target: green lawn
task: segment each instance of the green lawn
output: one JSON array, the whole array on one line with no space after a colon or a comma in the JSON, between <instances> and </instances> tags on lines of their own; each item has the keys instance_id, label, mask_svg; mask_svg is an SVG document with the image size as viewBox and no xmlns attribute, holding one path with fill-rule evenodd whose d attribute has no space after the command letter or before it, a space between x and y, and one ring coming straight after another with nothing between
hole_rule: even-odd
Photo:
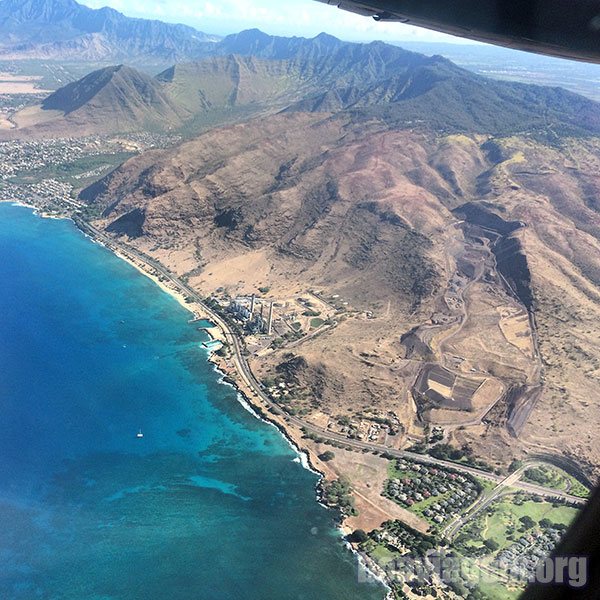
<instances>
[{"instance_id":1,"label":"green lawn","mask_svg":"<svg viewBox=\"0 0 600 600\"><path fill-rule=\"evenodd\" d=\"M315 317L310 320L310 324L311 328L316 329L320 327L324 324L325 321L323 319Z\"/></svg>"},{"instance_id":2,"label":"green lawn","mask_svg":"<svg viewBox=\"0 0 600 600\"><path fill-rule=\"evenodd\" d=\"M537 467L533 467L532 470L544 475L543 479L529 477L526 470L522 480L527 481L553 489L557 489L566 491L575 496L586 498L589 496L590 491L573 476L563 471L557 467L546 465Z\"/></svg>"},{"instance_id":3,"label":"green lawn","mask_svg":"<svg viewBox=\"0 0 600 600\"><path fill-rule=\"evenodd\" d=\"M481 485L483 489L484 492L490 491L497 487L497 482L493 481L483 478L476 477L476 478Z\"/></svg>"},{"instance_id":4,"label":"green lawn","mask_svg":"<svg viewBox=\"0 0 600 600\"><path fill-rule=\"evenodd\" d=\"M374 545L372 549L369 549L368 553L379 565L383 567L389 563L397 559L399 555L396 553L391 551L383 544L379 543L379 544Z\"/></svg>"},{"instance_id":5,"label":"green lawn","mask_svg":"<svg viewBox=\"0 0 600 600\"><path fill-rule=\"evenodd\" d=\"M568 493L583 498L588 498L590 495L590 490L578 481L572 476L568 475L568 476L572 481Z\"/></svg>"},{"instance_id":6,"label":"green lawn","mask_svg":"<svg viewBox=\"0 0 600 600\"><path fill-rule=\"evenodd\" d=\"M564 506L554 507L551 503L543 502L525 501L521 506L514 503L515 496L511 495L492 505L493 511L492 515L486 514L479 516L473 525L477 529L481 529L479 543L471 543L471 547L480 547L484 540L491 539L497 542L502 549L513 543L507 537L507 529L511 527L515 529L514 538L518 539L522 534L519 530L522 524L519 519L524 516L528 516L538 523L542 519L546 518L555 523L569 525L579 511L575 508Z\"/></svg>"},{"instance_id":7,"label":"green lawn","mask_svg":"<svg viewBox=\"0 0 600 600\"><path fill-rule=\"evenodd\" d=\"M496 541L501 549L515 543L507 538L507 530L513 526L514 530L513 536L516 541L524 534L518 530L523 524L518 520L524 516L528 516L538 523L542 519L546 518L554 523L568 525L577 515L578 510L574 508L563 506L554 507L550 502L535 502L529 499L519 505L515 503L515 495L511 494L496 502L491 506L493 510L492 514L484 513L465 526L463 533L467 538L463 548L468 552L469 547L474 550L482 547L484 541L490 539ZM491 600L514 600L519 596L521 589L508 588L504 582L491 579L490 573L483 571L484 576L479 584L479 589ZM486 565L491 561L492 554L482 559ZM536 531L535 528L528 531Z\"/></svg>"},{"instance_id":8,"label":"green lawn","mask_svg":"<svg viewBox=\"0 0 600 600\"><path fill-rule=\"evenodd\" d=\"M479 583L478 587L485 595L490 600L516 600L522 592L522 588L514 588L510 589L502 582L498 581L496 582L490 581L490 575L486 572L483 580Z\"/></svg>"}]
</instances>

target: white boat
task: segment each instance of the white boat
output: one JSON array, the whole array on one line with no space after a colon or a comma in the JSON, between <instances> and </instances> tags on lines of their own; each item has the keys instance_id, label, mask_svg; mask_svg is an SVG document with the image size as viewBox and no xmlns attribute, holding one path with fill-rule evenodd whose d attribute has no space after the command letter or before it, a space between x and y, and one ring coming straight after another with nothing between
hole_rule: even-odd
<instances>
[{"instance_id":1,"label":"white boat","mask_svg":"<svg viewBox=\"0 0 600 600\"><path fill-rule=\"evenodd\" d=\"M139 429L138 433L136 435L137 438L143 438L144 436L144 435L141 429Z\"/></svg>"}]
</instances>

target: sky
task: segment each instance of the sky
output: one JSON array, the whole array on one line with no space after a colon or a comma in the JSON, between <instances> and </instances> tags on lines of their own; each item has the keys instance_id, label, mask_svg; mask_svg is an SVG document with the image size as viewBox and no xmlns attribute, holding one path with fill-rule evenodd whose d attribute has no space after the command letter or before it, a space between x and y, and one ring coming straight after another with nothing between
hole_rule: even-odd
<instances>
[{"instance_id":1,"label":"sky","mask_svg":"<svg viewBox=\"0 0 600 600\"><path fill-rule=\"evenodd\" d=\"M148 18L187 24L207 33L225 35L251 28L258 28L270 34L277 35L312 37L324 31L341 39L349 41L429 41L466 43L466 40L399 23L377 23L372 18L359 16L313 0L107 0L79 0L84 4L93 8L109 6L129 16Z\"/></svg>"}]
</instances>

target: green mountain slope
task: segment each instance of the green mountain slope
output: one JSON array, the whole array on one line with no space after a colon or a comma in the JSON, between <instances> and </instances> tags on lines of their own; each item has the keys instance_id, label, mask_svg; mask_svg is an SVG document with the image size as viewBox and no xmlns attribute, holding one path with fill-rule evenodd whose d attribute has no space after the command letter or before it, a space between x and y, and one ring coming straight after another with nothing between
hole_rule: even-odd
<instances>
[{"instance_id":1,"label":"green mountain slope","mask_svg":"<svg viewBox=\"0 0 600 600\"><path fill-rule=\"evenodd\" d=\"M19 137L82 135L97 133L141 131L162 131L179 127L183 124L182 111L173 101L154 78L126 66L114 66L96 71L58 90L45 99L40 107L25 110L16 117L17 123L22 117L24 126L21 130L10 130L5 134Z\"/></svg>"},{"instance_id":2,"label":"green mountain slope","mask_svg":"<svg viewBox=\"0 0 600 600\"><path fill-rule=\"evenodd\" d=\"M379 42L368 44L344 43L330 36L320 35L313 39L272 37L257 31L249 31L226 39L214 46L215 55L193 62L178 64L151 78L131 69L113 67L95 72L56 92L42 104L42 111L59 110L65 113L78 112L82 125L87 117L100 125L97 116L115 114L117 119L107 118L105 126L113 131L155 128L170 130L186 123L184 133L189 136L200 129L257 115L282 111L338 114L350 111L356 121L380 120L388 127L419 129L448 133L473 133L499 135L528 134L551 139L561 135L593 135L600 132L600 104L562 89L491 80L462 69L443 57L429 57ZM225 49L255 53L259 56L217 54Z\"/></svg>"}]
</instances>

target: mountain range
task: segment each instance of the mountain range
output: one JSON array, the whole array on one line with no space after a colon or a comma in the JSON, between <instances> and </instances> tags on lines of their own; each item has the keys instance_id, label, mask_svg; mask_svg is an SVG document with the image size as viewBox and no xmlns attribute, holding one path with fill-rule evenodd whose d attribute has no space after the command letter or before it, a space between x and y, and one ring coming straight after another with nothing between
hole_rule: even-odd
<instances>
[{"instance_id":1,"label":"mountain range","mask_svg":"<svg viewBox=\"0 0 600 600\"><path fill-rule=\"evenodd\" d=\"M205 296L221 289L231 296L268 289L270 299L305 298L309 289L331 298L343 298L351 308L337 318L333 331L251 360L253 371L265 381L278 375L290 360L305 366L294 375L312 394L295 400L292 409L315 418L371 411L396 415L408 433L420 417L452 431L448 439L499 465L498 456L520 457L531 446L555 449L593 470L600 460L594 437L600 415L585 408L598 383L600 324L600 222L598 210L600 159L600 105L561 89L489 80L460 68L442 57L422 55L380 43L349 44L323 34L312 39L272 37L253 29L224 39L212 47L212 56L168 68L154 79L184 125L188 140L175 148L141 154L80 193L100 228L131 243L169 267ZM414 385L424 362L435 360L469 377L486 377L488 406L465 413L414 404ZM197 122L213 124L200 131Z\"/></svg>"},{"instance_id":2,"label":"mountain range","mask_svg":"<svg viewBox=\"0 0 600 600\"><path fill-rule=\"evenodd\" d=\"M0 5L0 58L35 59L110 61L145 59L174 61L201 56L206 52L205 46L218 41L218 37L205 34L189 26L169 24L155 20L130 18L111 8L91 9L72 0L1 0Z\"/></svg>"},{"instance_id":3,"label":"mountain range","mask_svg":"<svg viewBox=\"0 0 600 600\"><path fill-rule=\"evenodd\" d=\"M206 131L174 148L143 153L81 192L97 227L122 238L178 274L203 295L255 293L295 307L292 298L310 298L309 290L341 307L331 331L250 359L255 373L266 381L274 377L293 359L306 366L293 375L311 394L293 400L289 409L319 419L322 415L395 414L407 432L418 431L412 387L424 362L443 361L478 386L485 377L488 403L468 412L427 407L425 420L451 430L450 440L459 447L466 444L492 464L503 464L534 446L569 455L591 471L600 461L595 437L600 415L588 406L600 379L600 270L597 265L600 254L600 143L597 136L536 138L530 135L448 134L434 130L389 126L383 119L363 119L348 110L336 114L282 111ZM526 390L538 383L541 360L545 380L537 405L529 405L517 431L523 442L514 440L507 427L515 421L516 396L500 395L502 390ZM540 357L535 356L527 312L534 314ZM463 314L460 326L452 317Z\"/></svg>"},{"instance_id":4,"label":"mountain range","mask_svg":"<svg viewBox=\"0 0 600 600\"><path fill-rule=\"evenodd\" d=\"M312 39L269 36L257 30L249 30L226 38L212 46L211 55L197 61L178 63L153 77L129 67L105 67L55 92L37 108L28 108L13 119L25 132L18 129L4 132L3 136L34 135L63 135L66 130L84 133L136 131L146 129L178 130L184 125L188 134L203 126L234 121L241 117L282 111L336 114L351 110L357 120L377 119L395 127L413 127L446 132L463 132L507 135L526 132L540 135L589 134L600 132L600 104L562 89L491 80L461 68L441 56L430 57L379 42L364 44L346 43L324 33Z\"/></svg>"}]
</instances>

